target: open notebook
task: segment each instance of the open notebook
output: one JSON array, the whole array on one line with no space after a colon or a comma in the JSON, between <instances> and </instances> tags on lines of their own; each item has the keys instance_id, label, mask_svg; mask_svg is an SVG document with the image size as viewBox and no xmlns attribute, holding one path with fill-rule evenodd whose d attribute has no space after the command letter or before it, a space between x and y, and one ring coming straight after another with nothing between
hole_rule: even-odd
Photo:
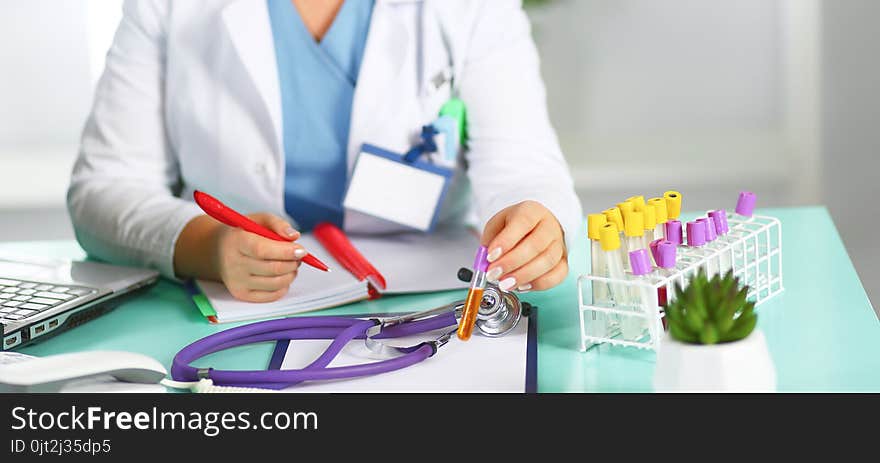
<instances>
[{"instance_id":1,"label":"open notebook","mask_svg":"<svg viewBox=\"0 0 880 463\"><path fill-rule=\"evenodd\" d=\"M463 288L468 285L457 279L458 268L471 266L479 238L470 230L465 228L436 229L431 235L418 232L382 235L347 236L351 243L384 277L386 289L376 288L383 294L416 293ZM301 266L297 277L287 294L280 300L268 303L249 303L235 299L222 283L198 280L198 286L213 308L217 321L221 323L279 316L332 307L369 298L370 290L367 281L352 274L311 234L304 234L297 242L330 267L332 272L322 272L305 265Z\"/></svg>"}]
</instances>

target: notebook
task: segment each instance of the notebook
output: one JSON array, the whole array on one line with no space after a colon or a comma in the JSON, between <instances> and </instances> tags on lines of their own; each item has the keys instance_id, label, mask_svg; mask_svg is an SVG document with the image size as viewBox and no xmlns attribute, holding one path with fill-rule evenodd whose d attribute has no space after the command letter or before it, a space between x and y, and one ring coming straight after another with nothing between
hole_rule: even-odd
<instances>
[{"instance_id":1,"label":"notebook","mask_svg":"<svg viewBox=\"0 0 880 463\"><path fill-rule=\"evenodd\" d=\"M266 303L250 303L235 299L222 283L202 280L196 282L201 295L194 295L197 304L211 322L223 323L274 317L333 307L386 294L419 293L464 288L468 285L457 279L457 272L462 267L471 268L475 251L479 245L477 235L470 229L463 227L437 229L431 234L416 232L380 235L344 235L337 227L316 231L312 234L304 234L297 242L331 268L331 272L322 272L307 266L301 266L296 279L285 296L278 301ZM376 273L356 275L341 261L353 257L349 245L372 266Z\"/></svg>"}]
</instances>

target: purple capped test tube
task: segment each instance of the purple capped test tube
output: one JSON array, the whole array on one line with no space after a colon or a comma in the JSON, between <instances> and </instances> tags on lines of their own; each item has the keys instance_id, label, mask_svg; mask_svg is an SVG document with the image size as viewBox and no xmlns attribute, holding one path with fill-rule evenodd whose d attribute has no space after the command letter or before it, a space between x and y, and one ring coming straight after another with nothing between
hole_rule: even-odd
<instances>
[{"instance_id":1,"label":"purple capped test tube","mask_svg":"<svg viewBox=\"0 0 880 463\"><path fill-rule=\"evenodd\" d=\"M719 260L720 256L717 252L719 249L718 243L715 243L717 236L714 219L711 217L701 218L697 220L705 225L705 236L706 242L707 258L705 267L707 272L707 275L710 279L718 273L720 266Z\"/></svg>"},{"instance_id":2,"label":"purple capped test tube","mask_svg":"<svg viewBox=\"0 0 880 463\"><path fill-rule=\"evenodd\" d=\"M651 259L647 250L643 248L628 253L632 278L647 284L630 286L630 297L633 306L637 306L641 315L622 315L620 322L621 334L625 340L636 341L642 338L649 325L650 315L656 308L657 303L653 296L654 292L653 287L649 286L649 276L652 271Z\"/></svg>"},{"instance_id":3,"label":"purple capped test tube","mask_svg":"<svg viewBox=\"0 0 880 463\"><path fill-rule=\"evenodd\" d=\"M706 241L706 233L705 229L706 225L705 222L693 221L686 224L686 231L687 245L690 247L700 247L705 245Z\"/></svg>"},{"instance_id":4,"label":"purple capped test tube","mask_svg":"<svg viewBox=\"0 0 880 463\"><path fill-rule=\"evenodd\" d=\"M665 236L666 240L670 241L677 246L683 244L682 235L682 223L678 220L669 220L665 225Z\"/></svg>"},{"instance_id":5,"label":"purple capped test tube","mask_svg":"<svg viewBox=\"0 0 880 463\"><path fill-rule=\"evenodd\" d=\"M733 268L733 252L729 230L727 214L724 209L709 211L709 217L713 219L716 232L718 236L718 246L720 250L719 268L720 274L725 274Z\"/></svg>"},{"instance_id":6,"label":"purple capped test tube","mask_svg":"<svg viewBox=\"0 0 880 463\"><path fill-rule=\"evenodd\" d=\"M749 191L744 191L740 193L735 210L736 214L744 218L749 218L752 216L756 202L756 195Z\"/></svg>"}]
</instances>

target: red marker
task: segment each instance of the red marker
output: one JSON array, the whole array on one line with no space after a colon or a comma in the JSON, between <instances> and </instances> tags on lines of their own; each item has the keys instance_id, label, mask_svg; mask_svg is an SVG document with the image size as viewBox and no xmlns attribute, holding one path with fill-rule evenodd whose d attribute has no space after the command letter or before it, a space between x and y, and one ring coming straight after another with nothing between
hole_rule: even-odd
<instances>
[{"instance_id":1,"label":"red marker","mask_svg":"<svg viewBox=\"0 0 880 463\"><path fill-rule=\"evenodd\" d=\"M201 191L194 191L194 198L196 202L202 210L215 219L229 226L243 229L244 230L277 241L289 242L289 240L266 228L230 208L215 198ZM312 255L308 253L301 261L315 268L326 272L329 270L328 266Z\"/></svg>"}]
</instances>

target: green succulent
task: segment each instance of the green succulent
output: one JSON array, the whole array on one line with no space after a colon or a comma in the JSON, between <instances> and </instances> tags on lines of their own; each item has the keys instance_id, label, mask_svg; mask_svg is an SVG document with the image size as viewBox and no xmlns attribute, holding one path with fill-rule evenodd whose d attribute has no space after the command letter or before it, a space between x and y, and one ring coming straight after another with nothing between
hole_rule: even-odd
<instances>
[{"instance_id":1,"label":"green succulent","mask_svg":"<svg viewBox=\"0 0 880 463\"><path fill-rule=\"evenodd\" d=\"M695 344L712 344L737 341L748 336L756 326L757 316L754 312L754 301L747 301L748 286L740 286L738 278L734 277L731 270L725 276L716 275L710 280L702 269L683 290L677 282L675 286L675 299L665 306L665 315L670 335L678 341Z\"/></svg>"}]
</instances>

